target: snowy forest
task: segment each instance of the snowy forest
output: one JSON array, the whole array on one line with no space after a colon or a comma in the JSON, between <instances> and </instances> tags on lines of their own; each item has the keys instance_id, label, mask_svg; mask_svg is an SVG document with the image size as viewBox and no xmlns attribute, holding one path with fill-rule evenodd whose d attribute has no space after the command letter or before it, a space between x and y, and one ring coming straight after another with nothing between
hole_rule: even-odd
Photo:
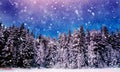
<instances>
[{"instance_id":1,"label":"snowy forest","mask_svg":"<svg viewBox=\"0 0 120 72\"><path fill-rule=\"evenodd\" d=\"M112 32L108 31L107 27L105 26L102 27L101 30L86 30L86 32L82 25L79 29L74 31L75 32L68 31L68 34L64 33L63 34L59 34L58 39L47 37L40 35L36 38L34 37L34 33L25 28L23 23L20 27L13 26L6 28L1 22L0 24L0 67L3 68L7 68L5 67L12 68L66 68L72 69L91 68L97 68L120 67L120 30L117 30L116 28L116 32Z\"/></svg>"}]
</instances>

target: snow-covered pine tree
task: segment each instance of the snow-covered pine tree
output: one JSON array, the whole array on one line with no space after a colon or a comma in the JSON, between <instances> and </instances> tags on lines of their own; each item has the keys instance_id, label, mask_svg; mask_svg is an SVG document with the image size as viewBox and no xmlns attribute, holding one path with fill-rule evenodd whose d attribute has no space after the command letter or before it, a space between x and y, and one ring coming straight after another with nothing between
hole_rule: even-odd
<instances>
[{"instance_id":1,"label":"snow-covered pine tree","mask_svg":"<svg viewBox=\"0 0 120 72\"><path fill-rule=\"evenodd\" d=\"M117 63L116 63L118 68L119 66L120 68L120 30L117 30L116 38L117 42L116 40L117 44L116 45L117 57L116 56L117 59Z\"/></svg>"},{"instance_id":2,"label":"snow-covered pine tree","mask_svg":"<svg viewBox=\"0 0 120 72\"><path fill-rule=\"evenodd\" d=\"M88 60L89 62L88 58L89 54L88 51L88 47L90 44L90 32L91 31L87 30L85 40L85 45L86 51L85 56L86 54L85 61L85 67L89 67L89 65Z\"/></svg>"},{"instance_id":3,"label":"snow-covered pine tree","mask_svg":"<svg viewBox=\"0 0 120 72\"><path fill-rule=\"evenodd\" d=\"M3 49L5 45L5 41L3 33L3 30L2 23L0 23L0 59L2 59L1 57L2 49ZM1 64L1 60L0 61L0 66Z\"/></svg>"},{"instance_id":4,"label":"snow-covered pine tree","mask_svg":"<svg viewBox=\"0 0 120 72\"><path fill-rule=\"evenodd\" d=\"M73 44L72 46L73 42L73 37L71 31L69 30L67 38L67 48L68 52L67 50L68 62L68 68L71 68L71 61L72 63L71 59L72 55L71 53L72 49L71 51Z\"/></svg>"},{"instance_id":5,"label":"snow-covered pine tree","mask_svg":"<svg viewBox=\"0 0 120 72\"><path fill-rule=\"evenodd\" d=\"M50 68L54 68L57 63L57 47L56 40L54 39L52 40L50 40L49 44L48 42L49 54L49 66Z\"/></svg>"},{"instance_id":6,"label":"snow-covered pine tree","mask_svg":"<svg viewBox=\"0 0 120 72\"><path fill-rule=\"evenodd\" d=\"M69 57L70 64L70 68L78 68L78 57L79 45L78 43L79 39L78 38L79 32L76 30L75 29L72 40L72 44L70 48L70 59Z\"/></svg>"},{"instance_id":7,"label":"snow-covered pine tree","mask_svg":"<svg viewBox=\"0 0 120 72\"><path fill-rule=\"evenodd\" d=\"M2 50L2 58L3 60L1 65L3 65L5 67L11 67L12 65L12 57L13 59L12 54L12 49L13 47L11 41L10 43L10 39L8 39L8 38L10 34L10 33L6 28L4 32L3 32L5 43L6 41L5 46Z\"/></svg>"},{"instance_id":8,"label":"snow-covered pine tree","mask_svg":"<svg viewBox=\"0 0 120 72\"><path fill-rule=\"evenodd\" d=\"M17 56L16 57L17 48L15 46L17 45L13 44L17 42L14 40L14 36L15 36L17 32L16 33L17 29L17 28L14 27L16 26L13 26L9 28L10 34L8 38L8 42L10 43L12 52L12 67L17 67L17 63L16 65L17 60L16 62Z\"/></svg>"},{"instance_id":9,"label":"snow-covered pine tree","mask_svg":"<svg viewBox=\"0 0 120 72\"><path fill-rule=\"evenodd\" d=\"M97 31L90 31L90 41L88 47L88 63L89 67L96 68L94 67L98 67L97 57L98 51L95 51L99 48L97 48L97 44L95 40L94 42L95 36L97 33Z\"/></svg>"},{"instance_id":10,"label":"snow-covered pine tree","mask_svg":"<svg viewBox=\"0 0 120 72\"><path fill-rule=\"evenodd\" d=\"M119 67L120 61L119 62L120 56L119 57L120 51L120 46L119 48L120 44L119 39L115 33L112 33L109 38L109 43L111 46L110 54L111 56L109 62L110 60L109 65L111 67Z\"/></svg>"},{"instance_id":11,"label":"snow-covered pine tree","mask_svg":"<svg viewBox=\"0 0 120 72\"><path fill-rule=\"evenodd\" d=\"M44 61L43 63L43 67L47 68L51 67L49 65L50 62L49 57L49 52L50 54L48 46L49 40L47 38L43 38L42 42L43 46L44 56L43 61Z\"/></svg>"},{"instance_id":12,"label":"snow-covered pine tree","mask_svg":"<svg viewBox=\"0 0 120 72\"><path fill-rule=\"evenodd\" d=\"M12 50L13 49L12 55L13 53L13 60L12 58L13 63L12 66L15 67L19 67L19 64L17 63L19 56L18 58L19 50L19 45L21 44L20 37L19 28L14 26L13 24L13 26L9 28L10 32L10 36L9 37L10 41L13 46Z\"/></svg>"},{"instance_id":13,"label":"snow-covered pine tree","mask_svg":"<svg viewBox=\"0 0 120 72\"><path fill-rule=\"evenodd\" d=\"M69 49L67 48L69 48L68 44L67 37L68 36L64 35L64 39L62 43L64 44L62 46L63 52L62 56L63 54L62 58L63 56L63 66L64 68L68 68L69 66Z\"/></svg>"},{"instance_id":14,"label":"snow-covered pine tree","mask_svg":"<svg viewBox=\"0 0 120 72\"><path fill-rule=\"evenodd\" d=\"M101 32L99 32L95 35L94 40L96 43L95 47L96 45L96 49L94 49L94 51L96 55L97 60L97 64L96 67L99 68L107 67L107 65L104 58L105 55L107 60L106 51L108 51L107 47L111 47L110 46L110 45L104 41L102 41L102 37ZM109 48L109 49L110 49L111 48Z\"/></svg>"},{"instance_id":15,"label":"snow-covered pine tree","mask_svg":"<svg viewBox=\"0 0 120 72\"><path fill-rule=\"evenodd\" d=\"M69 63L68 54L69 53L68 48L67 36L64 32L59 38L58 43L59 41L59 53L58 54L60 58L58 58L58 61L61 61L59 62L60 66L60 67L64 68L68 68ZM59 60L59 59L60 59L61 60Z\"/></svg>"},{"instance_id":16,"label":"snow-covered pine tree","mask_svg":"<svg viewBox=\"0 0 120 72\"><path fill-rule=\"evenodd\" d=\"M20 39L18 40L20 44L18 45L17 56L17 63L18 67L20 67L29 68L33 66L34 62L33 58L34 60L34 41L33 37L31 37L28 33L26 29L25 30L23 25L24 24L22 24L19 31L20 32L20 36L16 38Z\"/></svg>"},{"instance_id":17,"label":"snow-covered pine tree","mask_svg":"<svg viewBox=\"0 0 120 72\"><path fill-rule=\"evenodd\" d=\"M61 54L62 54L61 48L62 36L60 33L58 37L57 48L57 53L58 51L57 55L57 59L56 68L61 68L62 66L62 60L63 62L62 58Z\"/></svg>"},{"instance_id":18,"label":"snow-covered pine tree","mask_svg":"<svg viewBox=\"0 0 120 72\"><path fill-rule=\"evenodd\" d=\"M14 26L7 28L5 28L0 22L0 67L18 67L29 68L34 66L41 67L51 68L55 67L60 68L73 68L92 67L96 68L111 67L120 67L120 33L118 30L117 33L109 33L109 32L106 26L102 27L101 33L100 31L88 31L88 33L89 34L85 35L84 30L82 26L81 25L80 30L75 31L72 35L70 31L69 32L68 36L65 34L60 35L58 41L57 41L54 39L52 39L40 36L39 35L39 39L36 40L33 36L35 35L32 32L31 34L28 32L30 31L25 29L24 24L22 24L20 28Z\"/></svg>"},{"instance_id":19,"label":"snow-covered pine tree","mask_svg":"<svg viewBox=\"0 0 120 72\"><path fill-rule=\"evenodd\" d=\"M23 66L23 60L24 60L24 57L23 57L24 56L24 53L23 53L23 48L25 48L25 41L27 41L25 40L25 35L26 33L25 33L25 30L22 28L22 26L24 26L24 24L21 25L21 27L19 29L18 28L14 31L18 33L15 33L15 36L14 36L14 46L16 47L16 56L17 56L16 61L17 61L16 63L18 67L25 67ZM17 29L18 29L18 30ZM24 32L23 32L24 31ZM24 37L23 37L24 36ZM24 39L23 39L24 38Z\"/></svg>"},{"instance_id":20,"label":"snow-covered pine tree","mask_svg":"<svg viewBox=\"0 0 120 72\"><path fill-rule=\"evenodd\" d=\"M109 40L110 40L109 37L110 39L110 35L108 30L106 26L103 26L101 32L102 38L100 44L102 52L101 54L103 58L102 62L103 60L109 68L111 65L110 61L111 63L111 54L112 56L111 52L113 51L112 46Z\"/></svg>"},{"instance_id":21,"label":"snow-covered pine tree","mask_svg":"<svg viewBox=\"0 0 120 72\"><path fill-rule=\"evenodd\" d=\"M81 62L82 63L78 64L79 65L78 68L86 67L88 63L87 62L87 57L88 59L87 55L87 51L88 49L85 44L86 43L85 39L85 35L83 26L80 26L80 29L78 37L79 36L78 40L80 41L78 41L79 45L80 49L79 47L80 53L77 55L81 55Z\"/></svg>"},{"instance_id":22,"label":"snow-covered pine tree","mask_svg":"<svg viewBox=\"0 0 120 72\"><path fill-rule=\"evenodd\" d=\"M42 40L43 40L41 35L39 35L39 36L35 42L35 47L34 45L35 51L35 59L34 57L35 61L35 62L38 68L43 67L44 59L44 54L45 56L44 51L44 47L43 49L44 46L42 42Z\"/></svg>"},{"instance_id":23,"label":"snow-covered pine tree","mask_svg":"<svg viewBox=\"0 0 120 72\"><path fill-rule=\"evenodd\" d=\"M26 42L25 45L26 43L25 48L25 50L23 51L25 54L24 58L25 56L25 58L24 62L23 60L24 66L28 68L29 67L33 67L35 62L34 57L35 52L34 47L34 39L32 35L28 34L28 31L26 29L27 34L26 32L26 40L25 38Z\"/></svg>"},{"instance_id":24,"label":"snow-covered pine tree","mask_svg":"<svg viewBox=\"0 0 120 72\"><path fill-rule=\"evenodd\" d=\"M4 38L4 34L3 33L4 29L2 25L2 23L0 23L0 67L4 67L5 65L4 66L4 61L3 57L4 59L3 54L3 50L5 46L6 43Z\"/></svg>"}]
</instances>

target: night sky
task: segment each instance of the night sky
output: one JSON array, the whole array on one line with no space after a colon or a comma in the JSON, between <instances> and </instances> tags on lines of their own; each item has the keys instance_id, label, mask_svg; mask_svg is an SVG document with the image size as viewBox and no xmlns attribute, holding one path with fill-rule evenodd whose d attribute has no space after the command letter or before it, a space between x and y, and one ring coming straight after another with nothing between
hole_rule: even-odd
<instances>
[{"instance_id":1,"label":"night sky","mask_svg":"<svg viewBox=\"0 0 120 72\"><path fill-rule=\"evenodd\" d=\"M79 26L83 25L85 29L94 30L94 29L98 30L102 27L100 26L106 26L108 27L110 31L115 31L116 29L120 29L120 0L0 0L0 22L1 22L6 26L8 27L14 24L17 26L19 26L23 23L25 23L26 28L30 29L30 31L34 31L34 32L36 35L40 33L43 35L53 37L57 37L58 35L58 33L67 33L68 31L69 30L74 31L74 30L79 28Z\"/></svg>"}]
</instances>

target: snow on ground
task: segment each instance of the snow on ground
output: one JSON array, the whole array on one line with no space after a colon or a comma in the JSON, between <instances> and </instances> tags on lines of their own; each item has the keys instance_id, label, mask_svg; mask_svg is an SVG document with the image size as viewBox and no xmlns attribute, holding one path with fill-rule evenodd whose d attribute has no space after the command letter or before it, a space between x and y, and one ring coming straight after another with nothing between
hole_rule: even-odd
<instances>
[{"instance_id":1,"label":"snow on ground","mask_svg":"<svg viewBox=\"0 0 120 72\"><path fill-rule=\"evenodd\" d=\"M4 69L0 69L0 72L120 72L120 68L108 68L104 69L10 69L6 70Z\"/></svg>"}]
</instances>

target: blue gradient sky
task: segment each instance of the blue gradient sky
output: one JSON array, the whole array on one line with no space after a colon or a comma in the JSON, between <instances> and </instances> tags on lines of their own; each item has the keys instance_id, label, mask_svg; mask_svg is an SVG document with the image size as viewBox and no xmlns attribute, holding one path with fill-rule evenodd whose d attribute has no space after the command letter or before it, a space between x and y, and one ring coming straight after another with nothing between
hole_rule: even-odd
<instances>
[{"instance_id":1,"label":"blue gradient sky","mask_svg":"<svg viewBox=\"0 0 120 72\"><path fill-rule=\"evenodd\" d=\"M0 0L0 21L4 23L3 24L9 27L11 25L15 24L16 26L20 26L20 24L24 22L27 28L28 28L32 31L33 30L35 34L40 33L46 36L55 37L59 36L58 35L58 33L68 32L68 30L74 31L74 30L79 28L80 24L81 25L85 26L83 27L90 30L97 29L97 30L101 28L101 26L105 26L104 25L108 27L110 31L115 31L117 27L119 30L120 28L120 0Z\"/></svg>"}]
</instances>

